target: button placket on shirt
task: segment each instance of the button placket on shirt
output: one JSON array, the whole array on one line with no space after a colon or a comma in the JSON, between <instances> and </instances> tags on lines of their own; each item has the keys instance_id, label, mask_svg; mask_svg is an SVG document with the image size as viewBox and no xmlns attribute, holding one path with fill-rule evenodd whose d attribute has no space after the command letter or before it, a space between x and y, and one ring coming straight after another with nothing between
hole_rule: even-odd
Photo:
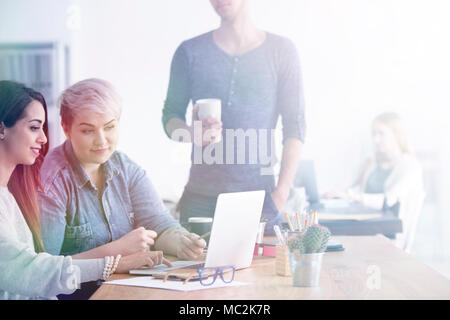
<instances>
[{"instance_id":1,"label":"button placket on shirt","mask_svg":"<svg viewBox=\"0 0 450 320\"><path fill-rule=\"evenodd\" d=\"M102 204L104 212L105 212L106 220L107 220L110 232L111 238L112 239L114 240L115 238L114 233L115 235L115 225L112 218L111 213L110 207L108 203L106 195L108 186L108 185L106 182L101 199Z\"/></svg>"},{"instance_id":2,"label":"button placket on shirt","mask_svg":"<svg viewBox=\"0 0 450 320\"><path fill-rule=\"evenodd\" d=\"M100 200L103 211L111 238L112 240L113 225L111 222L111 212L108 205L107 201L105 201L105 196L108 184L106 182L105 187L102 194L100 198L99 197L99 191L94 184L91 183L91 190L95 195L96 198Z\"/></svg>"},{"instance_id":3,"label":"button placket on shirt","mask_svg":"<svg viewBox=\"0 0 450 320\"><path fill-rule=\"evenodd\" d=\"M229 94L228 101L227 105L230 106L232 105L231 99L234 94L234 90L235 78L237 71L237 66L239 59L238 57L234 57L233 59L234 63L233 66L233 70L231 78L230 90Z\"/></svg>"}]
</instances>

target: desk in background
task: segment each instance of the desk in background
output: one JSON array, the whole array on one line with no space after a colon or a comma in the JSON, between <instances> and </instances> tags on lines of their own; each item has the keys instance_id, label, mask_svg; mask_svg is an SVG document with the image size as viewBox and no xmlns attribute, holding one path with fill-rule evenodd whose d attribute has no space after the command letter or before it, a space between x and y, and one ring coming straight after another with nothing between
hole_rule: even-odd
<instances>
[{"instance_id":1,"label":"desk in background","mask_svg":"<svg viewBox=\"0 0 450 320\"><path fill-rule=\"evenodd\" d=\"M385 236L376 236L350 237L333 237L338 241L343 243L346 251L338 252L327 252L324 256L319 288L301 288L292 286L292 278L275 275L275 258L255 256L251 267L236 272L235 280L251 283L247 286L221 288L188 292L182 292L156 289L103 284L90 299L119 299L216 300L265 300L344 299L450 299L450 280L413 257L398 249ZM112 275L111 280L135 277L130 275Z\"/></svg>"},{"instance_id":2,"label":"desk in background","mask_svg":"<svg viewBox=\"0 0 450 320\"><path fill-rule=\"evenodd\" d=\"M321 225L328 227L333 235L349 235L353 236L370 235L382 234L391 239L394 239L396 234L402 232L402 221L398 218L390 214L386 214L381 217L369 219L328 219L324 220L319 218Z\"/></svg>"},{"instance_id":3,"label":"desk in background","mask_svg":"<svg viewBox=\"0 0 450 320\"><path fill-rule=\"evenodd\" d=\"M396 234L403 232L402 221L395 214L391 213L364 207L353 203L351 206L345 207L339 207L331 208L326 206L322 207L312 208L313 210L317 210L319 218L320 224L328 227L333 235L341 235L345 236L349 235L354 236L358 236L382 234L389 238L394 239Z\"/></svg>"}]
</instances>

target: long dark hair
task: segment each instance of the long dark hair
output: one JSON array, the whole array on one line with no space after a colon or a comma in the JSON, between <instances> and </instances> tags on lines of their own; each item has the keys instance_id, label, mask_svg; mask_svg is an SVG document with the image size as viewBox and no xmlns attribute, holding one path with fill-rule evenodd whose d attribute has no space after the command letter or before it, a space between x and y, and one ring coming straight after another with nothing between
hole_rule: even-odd
<instances>
[{"instance_id":1,"label":"long dark hair","mask_svg":"<svg viewBox=\"0 0 450 320\"><path fill-rule=\"evenodd\" d=\"M8 182L8 188L15 198L28 225L32 233L36 251L40 252L44 251L44 247L41 234L40 222L39 213L40 215L38 200L37 196L38 188L42 188L40 177L40 168L43 162L45 156L48 151L48 143L43 145L40 154L33 165L24 165L20 164L16 166ZM4 123L5 127L13 127L18 120L22 118L24 110L34 100L40 102L44 108L45 112L45 122L43 128L45 134L48 138L47 111L47 106L44 98L42 94L30 88L28 88L22 84L11 81L0 81L0 122Z\"/></svg>"}]
</instances>

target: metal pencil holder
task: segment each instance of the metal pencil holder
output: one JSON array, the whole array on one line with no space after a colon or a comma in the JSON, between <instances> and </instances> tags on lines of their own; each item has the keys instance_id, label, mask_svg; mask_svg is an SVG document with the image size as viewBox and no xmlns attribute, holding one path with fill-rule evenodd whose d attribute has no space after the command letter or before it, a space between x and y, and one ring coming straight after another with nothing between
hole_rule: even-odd
<instances>
[{"instance_id":1,"label":"metal pencil holder","mask_svg":"<svg viewBox=\"0 0 450 320\"><path fill-rule=\"evenodd\" d=\"M290 252L290 264L293 283L293 286L304 287L315 287L319 286L320 275L322 263L322 259L324 254L323 252L319 253L305 253L301 254L297 249L296 251Z\"/></svg>"}]
</instances>

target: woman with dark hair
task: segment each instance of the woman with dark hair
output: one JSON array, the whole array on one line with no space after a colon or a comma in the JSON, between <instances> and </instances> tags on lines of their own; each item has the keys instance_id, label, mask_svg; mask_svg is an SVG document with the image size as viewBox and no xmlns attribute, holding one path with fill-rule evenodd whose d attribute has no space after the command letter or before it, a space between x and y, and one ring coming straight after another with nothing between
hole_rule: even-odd
<instances>
[{"instance_id":1,"label":"woman with dark hair","mask_svg":"<svg viewBox=\"0 0 450 320\"><path fill-rule=\"evenodd\" d=\"M45 156L48 150L48 144L44 143L40 145L40 150L34 162L29 165L19 164L15 166L8 183L8 188L15 198L33 235L36 250L39 252L43 251L43 244L40 236L39 207L37 200L37 190L36 186L40 186L40 175L39 170L43 162ZM44 97L38 92L17 83L5 81L1 81L0 102L0 118L2 122L0 126L4 131L3 126L7 128L13 127L23 113L25 109L32 101L40 103L44 109L44 123L41 122L44 138L48 136L47 116L46 112L47 108ZM11 154L10 150L6 149L2 157ZM12 144L8 144L16 151L18 146ZM0 140L4 140L4 134L0 134Z\"/></svg>"},{"instance_id":2,"label":"woman with dark hair","mask_svg":"<svg viewBox=\"0 0 450 320\"><path fill-rule=\"evenodd\" d=\"M41 94L21 84L10 81L0 81L0 253L0 299L27 299L54 298L58 294L68 294L74 292L81 282L106 279L114 272L125 273L132 269L144 266L165 263L171 265L163 257L161 252L141 252L121 258L121 255L96 259L80 260L74 259L70 256L53 256L45 253L40 231L39 210L37 199L37 189L41 187L39 170L47 150L47 131L46 102Z\"/></svg>"}]
</instances>

